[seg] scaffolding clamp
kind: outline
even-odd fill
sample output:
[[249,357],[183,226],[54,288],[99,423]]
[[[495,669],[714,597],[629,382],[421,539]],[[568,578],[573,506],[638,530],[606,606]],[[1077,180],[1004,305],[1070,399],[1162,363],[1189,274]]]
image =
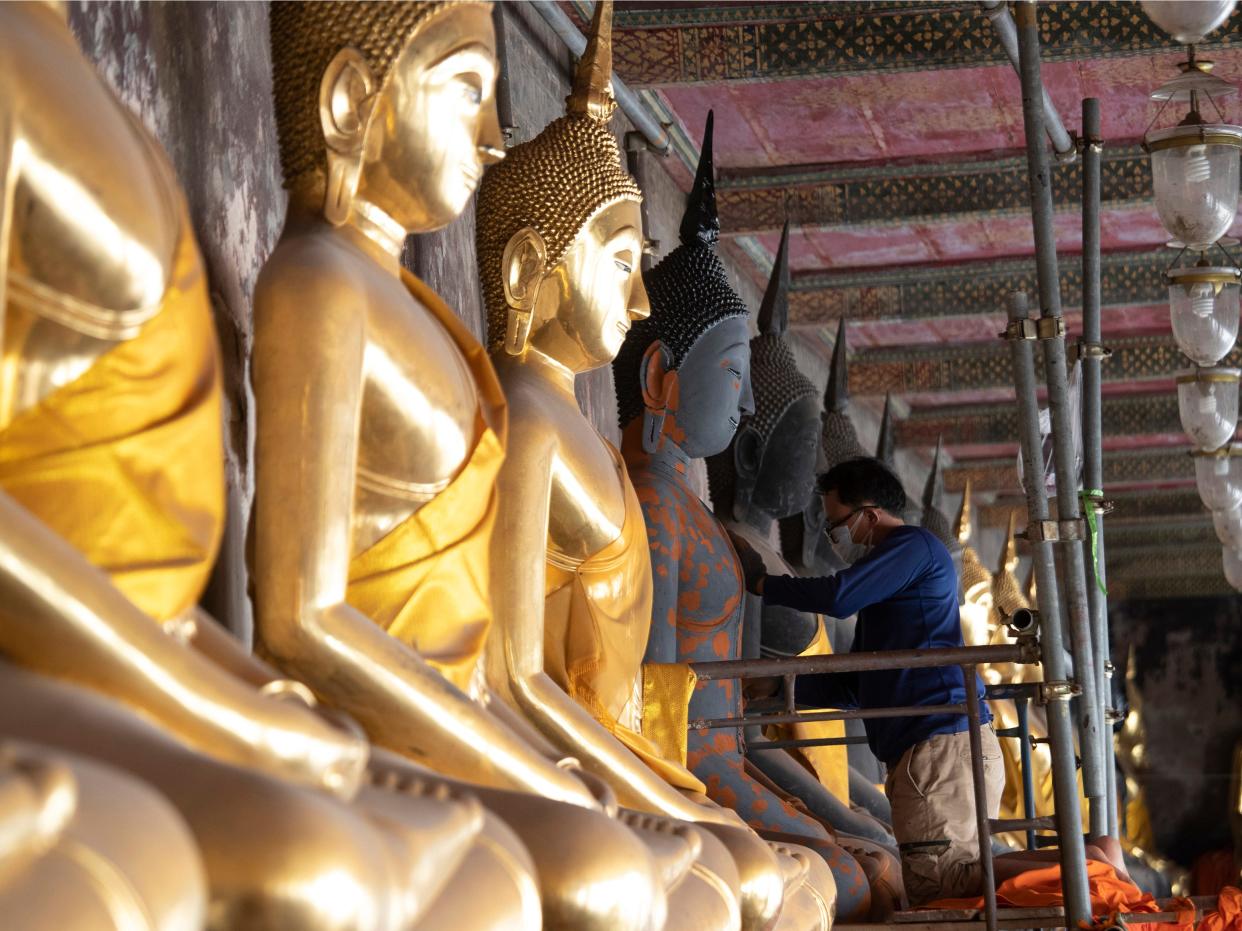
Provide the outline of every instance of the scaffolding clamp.
[[998,335],[1003,339],[1011,341],[1036,340],[1045,341],[1064,337],[1066,332],[1064,320],[1062,316],[1042,316],[1036,319],[1028,317],[1010,321],[1004,330]]
[[1080,339],[1076,345],[1078,359],[1095,359],[1102,360],[1110,358],[1113,353],[1112,349],[1100,343],[1094,342],[1089,342],[1084,339]]
[[1039,684],[1038,694],[1036,700],[1037,704],[1045,705],[1053,701],[1067,701],[1082,694],[1081,684],[1068,681],[1046,681]]
[[1113,723],[1124,721],[1128,715],[1125,712],[1118,709],[1109,708],[1105,710],[1104,715],[1106,721]]
[[1082,541],[1088,539],[1086,523],[1082,518],[1068,520],[1052,520],[1032,521],[1026,529],[1023,535],[1029,542],[1049,542],[1058,543]]

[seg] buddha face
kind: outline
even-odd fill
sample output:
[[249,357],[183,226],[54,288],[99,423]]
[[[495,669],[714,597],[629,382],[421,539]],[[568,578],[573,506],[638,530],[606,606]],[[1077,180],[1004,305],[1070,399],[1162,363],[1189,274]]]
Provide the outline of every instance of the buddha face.
[[[601,210],[583,229],[560,262],[543,277],[538,286],[529,345],[575,372],[588,371],[610,363],[619,351],[633,322],[648,317],[650,310],[639,266],[643,241],[639,203],[622,199]],[[531,238],[531,257],[523,259],[519,248],[514,261],[539,264],[538,249],[543,243]]]
[[754,398],[751,386],[749,333],[745,318],[735,317],[723,320],[710,328],[696,340],[678,368],[676,397],[670,399],[665,428],[690,458],[701,458],[717,454],[727,448],[743,417],[754,412]]
[[[816,396],[804,396],[790,405],[781,416],[761,452],[750,506],[774,518],[782,518],[801,511],[814,492],[815,472],[820,435],[820,402]],[[747,467],[738,456],[739,473]]]
[[462,213],[478,185],[486,159],[484,152],[502,147],[494,96],[497,68],[490,6],[470,4],[450,7],[434,16],[400,54],[375,104],[365,140],[358,196],[380,207],[409,232],[425,232],[444,227]]

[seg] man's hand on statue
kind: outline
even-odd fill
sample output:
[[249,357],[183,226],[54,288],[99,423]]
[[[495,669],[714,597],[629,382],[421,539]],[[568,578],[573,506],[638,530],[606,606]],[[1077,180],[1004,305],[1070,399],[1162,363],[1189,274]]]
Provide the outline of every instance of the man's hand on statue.
[[747,590],[754,594],[762,594],[762,581],[766,574],[766,567],[762,558],[749,544],[746,540],[730,532],[730,537],[736,550]]

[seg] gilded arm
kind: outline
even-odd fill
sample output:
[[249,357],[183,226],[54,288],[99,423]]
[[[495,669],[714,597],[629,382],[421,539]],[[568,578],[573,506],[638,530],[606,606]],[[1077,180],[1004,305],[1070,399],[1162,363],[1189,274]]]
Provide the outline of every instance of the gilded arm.
[[445,775],[493,787],[531,791],[550,798],[593,807],[595,799],[579,781],[528,746],[521,738],[456,688],[412,650],[346,602],[363,378],[366,316],[358,295],[365,292],[350,268],[334,267],[330,246],[321,246],[307,265],[265,270],[256,297],[254,388],[257,403],[255,559],[256,623],[265,649],[277,664],[308,684],[328,702],[355,717],[376,743],[420,761]]
[[0,652],[27,668],[108,694],[153,718],[191,746],[219,759],[311,785],[326,786],[349,796],[360,780],[366,757],[366,745],[299,706],[265,697],[173,638],[117,590],[108,577],[7,495],[0,496],[0,604]]
[[493,539],[492,588],[495,617],[489,673],[499,691],[507,696],[556,747],[579,760],[586,770],[605,780],[613,788],[621,805],[692,821],[717,821],[734,824],[732,819],[694,802],[663,781],[558,686],[544,671],[543,628],[547,539],[552,469],[556,444],[555,433],[512,389],[509,393],[511,421],[509,450],[499,476],[499,510]]

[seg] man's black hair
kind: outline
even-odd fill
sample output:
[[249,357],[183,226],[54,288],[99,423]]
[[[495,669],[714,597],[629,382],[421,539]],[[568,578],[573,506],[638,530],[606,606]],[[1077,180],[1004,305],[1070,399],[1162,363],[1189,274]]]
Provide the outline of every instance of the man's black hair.
[[900,518],[907,505],[906,495],[901,483],[891,470],[878,459],[870,457],[858,457],[841,462],[818,477],[817,489],[821,495],[835,490],[842,504],[852,507],[873,504]]

